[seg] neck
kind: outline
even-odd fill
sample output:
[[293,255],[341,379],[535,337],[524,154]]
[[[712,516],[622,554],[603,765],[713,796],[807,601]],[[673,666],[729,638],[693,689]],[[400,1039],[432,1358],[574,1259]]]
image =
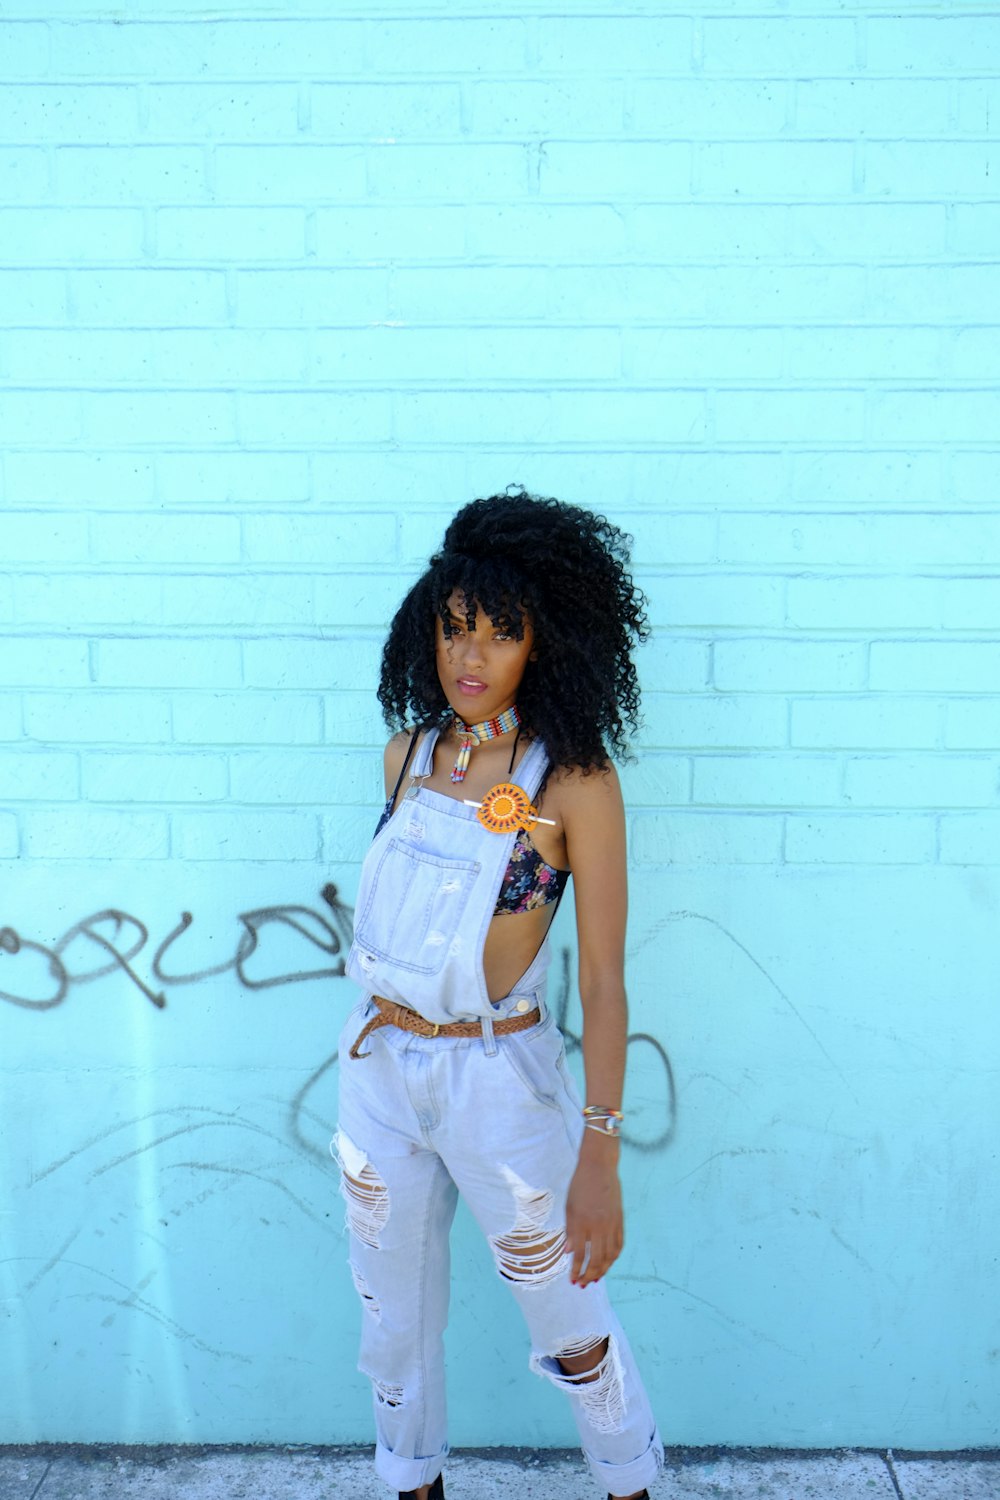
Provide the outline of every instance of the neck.
[[520,727],[522,721],[519,709],[515,705],[492,718],[466,722],[460,715],[455,714],[455,725],[459,732],[463,734],[479,731],[479,738],[494,738]]

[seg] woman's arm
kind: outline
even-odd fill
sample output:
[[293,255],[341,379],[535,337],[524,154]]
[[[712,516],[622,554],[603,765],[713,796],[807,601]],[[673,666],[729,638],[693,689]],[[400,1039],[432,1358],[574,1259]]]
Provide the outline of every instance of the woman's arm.
[[[624,952],[627,911],[627,883],[625,817],[619,778],[610,762],[605,770],[583,775],[577,771],[561,778],[559,798],[575,895],[579,959],[579,987],[583,1011],[583,1050],[587,1104],[621,1109],[627,1035],[627,1006],[624,979]],[[567,1247],[573,1254],[571,1277],[582,1286],[599,1279],[619,1255],[625,1238],[618,1171],[620,1144],[616,1138],[585,1128],[577,1166],[567,1197]]]

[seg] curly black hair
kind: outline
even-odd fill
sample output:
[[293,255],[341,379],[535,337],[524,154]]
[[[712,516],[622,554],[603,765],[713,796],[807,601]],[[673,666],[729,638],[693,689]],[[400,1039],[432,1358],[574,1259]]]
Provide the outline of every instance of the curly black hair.
[[438,617],[450,636],[448,600],[456,589],[463,597],[471,630],[480,607],[495,625],[522,639],[525,614],[534,630],[535,659],[528,661],[517,700],[527,732],[544,740],[553,765],[577,766],[584,771],[606,765],[609,755],[627,759],[629,739],[638,727],[640,690],[632,655],[633,646],[649,637],[644,597],[629,577],[631,538],[604,517],[583,508],[518,490],[471,501],[458,512],[446,530],[442,546],[395,613],[383,651],[378,696],[388,727],[444,725],[451,711],[436,675],[435,628]]

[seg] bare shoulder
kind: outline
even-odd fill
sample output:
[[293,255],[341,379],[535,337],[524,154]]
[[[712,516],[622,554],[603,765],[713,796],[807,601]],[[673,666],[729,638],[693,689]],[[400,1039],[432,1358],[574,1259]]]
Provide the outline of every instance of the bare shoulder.
[[[618,904],[624,897],[626,886],[626,818],[619,775],[613,763],[607,761],[601,766],[585,771],[578,768],[560,768],[550,779],[555,809],[565,842],[566,864],[573,870],[578,920],[600,927],[608,920],[623,923],[623,914]],[[546,792],[546,812],[550,804]]]
[[584,771],[576,767],[560,767],[552,772],[545,792],[543,815],[554,819],[564,842],[565,858],[563,862],[571,868],[578,880],[585,867],[594,861],[607,863],[612,856],[616,860],[625,843],[625,812],[619,776],[614,765],[609,760],[603,766]]
[[619,775],[614,763],[609,760],[603,766],[584,771],[577,767],[559,767],[552,772],[548,780],[547,796],[550,790],[553,798],[564,817],[585,812],[589,814],[614,812],[623,808],[623,800]]

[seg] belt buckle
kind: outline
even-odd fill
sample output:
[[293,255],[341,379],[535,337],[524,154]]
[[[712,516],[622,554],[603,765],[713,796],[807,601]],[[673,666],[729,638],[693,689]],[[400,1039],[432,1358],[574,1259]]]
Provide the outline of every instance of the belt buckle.
[[432,1032],[430,1034],[432,1038],[438,1036],[440,1032],[440,1023],[434,1023]]

